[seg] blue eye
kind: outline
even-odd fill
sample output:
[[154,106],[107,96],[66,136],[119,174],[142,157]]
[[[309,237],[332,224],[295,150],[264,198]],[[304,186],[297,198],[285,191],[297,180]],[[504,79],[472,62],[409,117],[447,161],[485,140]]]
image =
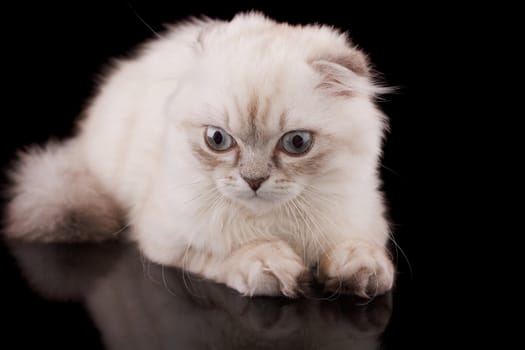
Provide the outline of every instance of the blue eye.
[[231,149],[235,144],[235,140],[225,131],[221,128],[212,126],[208,126],[205,133],[205,139],[207,144],[212,150],[219,151],[225,151]]
[[313,140],[313,136],[311,132],[307,131],[291,131],[282,136],[280,143],[282,149],[287,153],[291,155],[300,155],[304,154],[310,150]]

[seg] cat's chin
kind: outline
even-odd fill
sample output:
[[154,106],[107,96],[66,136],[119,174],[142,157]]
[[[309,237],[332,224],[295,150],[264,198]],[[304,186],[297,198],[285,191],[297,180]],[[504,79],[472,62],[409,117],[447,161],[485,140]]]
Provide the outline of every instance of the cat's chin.
[[241,206],[242,206],[254,214],[265,214],[269,212],[274,208],[275,208],[275,204],[272,202],[258,197],[254,197],[254,198],[247,200],[243,199],[238,201]]
[[278,193],[271,191],[258,191],[257,194],[251,191],[221,191],[224,197],[228,198],[230,202],[236,204],[243,209],[245,209],[256,216],[265,215],[274,211],[280,211],[283,204],[294,198],[289,193]]
[[261,196],[254,196],[250,198],[241,198],[236,200],[240,205],[251,212],[256,215],[263,215],[268,213],[280,206],[281,202],[275,199],[271,199],[265,198]]

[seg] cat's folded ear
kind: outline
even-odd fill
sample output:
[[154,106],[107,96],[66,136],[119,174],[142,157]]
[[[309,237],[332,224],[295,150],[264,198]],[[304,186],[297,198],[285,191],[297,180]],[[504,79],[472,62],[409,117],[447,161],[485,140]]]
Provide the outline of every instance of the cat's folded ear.
[[358,49],[352,48],[336,54],[332,53],[321,55],[310,61],[311,66],[321,75],[321,81],[316,87],[331,95],[338,97],[351,97],[357,95],[367,95],[371,96],[386,92],[385,87],[380,87],[373,82],[371,70],[366,55]]
[[335,64],[345,68],[350,71],[360,76],[366,77],[370,77],[370,69],[368,59],[364,53],[357,49],[353,48],[336,54],[330,53],[321,56],[312,63],[317,64],[322,64],[323,61]]

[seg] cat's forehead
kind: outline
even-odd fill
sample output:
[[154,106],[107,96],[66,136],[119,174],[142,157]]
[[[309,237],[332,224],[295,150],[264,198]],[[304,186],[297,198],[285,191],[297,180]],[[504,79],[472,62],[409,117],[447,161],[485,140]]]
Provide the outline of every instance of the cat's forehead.
[[[307,105],[318,99],[314,90],[315,82],[308,81],[308,77],[303,74],[299,79],[294,79],[292,74],[281,74],[277,68],[272,72],[268,71],[263,77],[259,74],[246,74],[236,79],[228,79],[222,84],[207,86],[211,91],[212,99],[208,101],[214,105],[214,109],[219,114],[215,117],[220,117],[221,126],[242,139],[251,140],[268,138],[291,129],[304,128],[309,128],[308,114],[316,114],[315,108],[319,108],[319,104],[315,104],[309,109]],[[304,113],[307,108],[309,113]]]
[[290,110],[285,101],[282,97],[252,91],[245,94],[232,96],[226,108],[223,116],[224,126],[227,130],[245,143],[254,145],[266,143],[290,128],[293,121],[290,114]]
[[262,145],[281,137],[285,132],[301,129],[318,130],[323,107],[319,102],[318,97],[314,95],[314,87],[301,82],[296,82],[296,86],[287,82],[285,77],[280,77],[269,77],[263,82],[257,79],[245,79],[223,86],[219,84],[210,84],[199,90],[205,103],[201,105],[195,105],[199,112],[193,114],[197,116],[199,125],[211,125],[223,128],[238,140],[245,144]]

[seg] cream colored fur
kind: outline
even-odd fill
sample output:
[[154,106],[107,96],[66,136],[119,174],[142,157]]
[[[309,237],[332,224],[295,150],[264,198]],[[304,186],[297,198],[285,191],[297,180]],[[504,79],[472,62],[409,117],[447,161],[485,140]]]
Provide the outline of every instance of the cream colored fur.
[[[329,288],[369,296],[385,292],[392,287],[394,272],[386,247],[389,231],[385,218],[377,171],[385,120],[374,103],[374,95],[382,91],[373,84],[364,55],[352,46],[343,34],[324,26],[293,26],[277,23],[258,14],[242,14],[229,21],[195,21],[174,27],[160,38],[143,46],[138,57],[118,62],[86,112],[77,136],[60,146],[54,145],[42,151],[31,151],[22,158],[14,173],[13,197],[8,210],[8,234],[42,239],[37,227],[46,227],[51,240],[54,228],[64,221],[60,209],[89,210],[89,217],[98,218],[92,209],[99,209],[101,215],[124,213],[133,235],[145,255],[155,262],[177,266],[226,284],[246,295],[295,295],[300,291],[298,281],[312,266]],[[314,132],[314,145],[307,154],[296,158],[280,152],[277,146],[282,134],[292,130],[308,130]],[[204,132],[207,125],[223,128],[237,141],[235,150],[215,154],[205,145]],[[256,197],[240,173],[271,176],[261,186]],[[108,236],[118,230],[104,220]]]

